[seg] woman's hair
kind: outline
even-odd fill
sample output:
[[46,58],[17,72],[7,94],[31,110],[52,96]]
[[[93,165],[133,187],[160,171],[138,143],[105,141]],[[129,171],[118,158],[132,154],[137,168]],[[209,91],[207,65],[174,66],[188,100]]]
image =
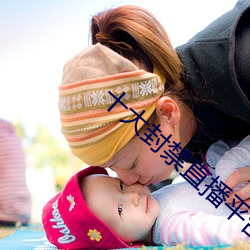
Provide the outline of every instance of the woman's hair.
[[175,50],[172,45],[164,28],[154,16],[145,9],[135,6],[126,5],[98,13],[98,14],[92,17],[91,24],[91,36],[93,44],[100,43],[108,47],[133,62],[136,62],[143,66],[145,70],[152,72],[156,69],[166,78],[165,89],[165,93],[167,93],[177,97],[182,102],[188,105],[190,104],[190,93],[181,81],[181,72],[182,64]]

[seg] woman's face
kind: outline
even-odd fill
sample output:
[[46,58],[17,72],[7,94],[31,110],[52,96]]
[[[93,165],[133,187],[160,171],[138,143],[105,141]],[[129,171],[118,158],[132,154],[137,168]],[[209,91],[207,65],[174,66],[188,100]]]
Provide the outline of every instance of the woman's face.
[[[161,135],[159,136],[159,140],[157,145],[157,137],[152,143],[149,139],[151,146],[142,140],[141,140],[139,136],[131,140],[126,146],[116,153],[112,159],[106,163],[101,165],[101,167],[109,168],[116,172],[123,182],[128,185],[138,182],[143,185],[147,185],[165,180],[169,177],[174,167],[175,162],[169,165],[164,161],[171,162],[171,160],[164,151],[167,152],[174,149],[168,146],[170,145],[174,145],[173,141],[179,143],[178,139],[177,139],[172,135],[167,142]],[[152,149],[156,151],[165,140],[166,143],[160,148],[158,152],[153,152]],[[170,135],[164,135],[165,139]],[[140,137],[145,138],[145,135]],[[160,157],[165,155],[165,158]]]
[[[151,131],[147,128],[146,132],[140,132],[140,135],[135,137],[125,146],[112,157],[113,158],[104,164],[100,165],[102,167],[109,168],[115,171],[125,184],[130,185],[137,182],[141,183],[143,185],[147,185],[165,180],[169,177],[177,161],[179,160],[178,155],[182,149],[175,146],[180,144],[180,112],[177,104],[172,98],[165,96],[160,98],[156,105],[156,112],[157,118],[154,124],[158,129],[153,128]],[[157,132],[151,132],[155,130]]]

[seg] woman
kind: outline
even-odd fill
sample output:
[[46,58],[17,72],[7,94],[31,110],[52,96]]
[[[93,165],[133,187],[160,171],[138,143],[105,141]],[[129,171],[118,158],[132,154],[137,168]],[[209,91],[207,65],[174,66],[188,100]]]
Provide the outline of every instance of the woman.
[[[234,9],[223,16],[205,29],[186,44],[174,50],[163,27],[150,13],[143,9],[133,6],[123,6],[100,13],[92,18],[91,28],[92,42],[96,45],[80,53],[65,65],[63,81],[60,87],[60,106],[62,126],[62,130],[72,149],[73,153],[85,162],[91,165],[97,165],[110,168],[117,172],[122,181],[129,185],[136,182],[146,185],[167,179],[177,163],[173,161],[167,165],[162,150],[152,150],[153,136],[145,138],[149,127],[155,136],[166,142],[170,142],[181,145],[180,150],[184,148],[188,149],[192,159],[203,163],[205,153],[210,145],[219,139],[235,139],[240,140],[250,133],[249,73],[250,57],[249,41],[250,33],[250,0],[238,2]],[[227,185],[234,186],[240,181],[250,180],[250,168],[245,169],[230,176]],[[134,125],[127,121],[135,119],[135,113],[127,109],[131,103],[139,115],[145,109],[144,121],[137,121],[139,137]],[[124,84],[124,72],[128,72],[134,87],[138,80],[141,85],[137,92]],[[122,107],[121,102],[113,108],[107,98],[118,98],[124,92],[128,93],[121,99],[126,105]],[[157,74],[165,86],[165,93],[160,91],[160,84],[153,91],[151,86],[156,86],[157,80],[151,81]],[[112,89],[113,96],[108,96],[109,80],[116,84],[116,92]],[[164,145],[164,152],[169,151],[171,146]],[[250,190],[249,184],[244,191]],[[131,72],[136,72],[133,79]],[[148,76],[149,71],[154,74]],[[95,91],[88,91],[95,87]],[[143,77],[144,82],[140,82]]]

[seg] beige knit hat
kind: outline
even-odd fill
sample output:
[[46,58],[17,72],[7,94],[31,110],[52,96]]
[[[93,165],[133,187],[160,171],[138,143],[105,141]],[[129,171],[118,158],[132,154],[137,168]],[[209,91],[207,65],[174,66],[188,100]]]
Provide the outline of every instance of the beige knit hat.
[[[98,43],[83,50],[65,65],[62,83],[59,87],[59,107],[61,118],[62,132],[67,140],[74,154],[88,164],[93,165],[99,165],[104,163],[111,159],[113,155],[129,142],[136,133],[134,122],[121,122],[120,120],[127,121],[136,119],[141,112],[145,111],[142,116],[144,120],[138,119],[137,126],[137,131],[141,128],[155,110],[155,106],[157,101],[164,91],[164,83],[158,75],[144,71],[139,69],[131,62],[105,46]],[[124,105],[118,103],[108,111],[116,100],[124,91],[125,95],[120,99]]]

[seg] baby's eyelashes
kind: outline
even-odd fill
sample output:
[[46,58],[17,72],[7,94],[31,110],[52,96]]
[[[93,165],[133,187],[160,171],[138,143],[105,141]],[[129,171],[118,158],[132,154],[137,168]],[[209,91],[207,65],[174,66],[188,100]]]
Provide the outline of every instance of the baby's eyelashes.
[[123,193],[124,190],[124,184],[120,179],[120,188]]
[[118,213],[120,217],[123,209],[123,204],[119,204],[118,207]]

